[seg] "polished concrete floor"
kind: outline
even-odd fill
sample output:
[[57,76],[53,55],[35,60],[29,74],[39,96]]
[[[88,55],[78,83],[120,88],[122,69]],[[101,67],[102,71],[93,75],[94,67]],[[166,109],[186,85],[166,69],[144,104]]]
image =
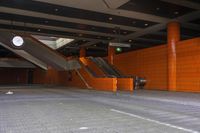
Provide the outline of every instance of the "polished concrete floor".
[[[27,86],[9,87],[0,87],[0,133],[183,133],[196,133],[200,132],[200,94],[184,93],[178,93],[155,91],[147,91],[143,90],[137,91],[132,95],[120,92],[116,94],[105,92],[100,92],[88,90],[82,90],[75,88],[53,87],[35,86],[31,87]],[[9,90],[13,91],[14,95],[8,95],[4,94]]]

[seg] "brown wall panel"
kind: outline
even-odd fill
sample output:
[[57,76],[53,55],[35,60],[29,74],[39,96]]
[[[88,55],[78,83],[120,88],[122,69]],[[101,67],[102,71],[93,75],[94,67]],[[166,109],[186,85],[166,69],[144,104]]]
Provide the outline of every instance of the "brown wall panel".
[[13,68],[0,68],[0,82],[1,86],[3,84],[27,84],[28,80],[28,71],[27,69]]

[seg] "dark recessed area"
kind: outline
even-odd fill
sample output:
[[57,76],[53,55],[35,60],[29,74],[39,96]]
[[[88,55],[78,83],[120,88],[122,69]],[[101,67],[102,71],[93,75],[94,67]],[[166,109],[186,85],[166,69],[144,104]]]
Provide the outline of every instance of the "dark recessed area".
[[163,17],[170,18],[175,18],[179,16],[181,16],[185,14],[196,10],[190,8],[174,4],[173,4],[159,0],[130,0],[130,1],[126,3],[120,7],[118,8],[121,9],[126,10],[139,12],[143,13],[150,14]]

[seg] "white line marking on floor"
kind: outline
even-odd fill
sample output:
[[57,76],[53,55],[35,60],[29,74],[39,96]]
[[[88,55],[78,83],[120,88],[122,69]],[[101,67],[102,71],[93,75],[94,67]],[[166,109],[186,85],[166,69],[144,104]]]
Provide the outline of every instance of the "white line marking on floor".
[[81,127],[78,129],[82,130],[86,130],[90,128],[86,127]]
[[147,118],[137,115],[133,114],[118,110],[112,109],[110,109],[110,111],[122,114],[126,115],[140,119],[144,120],[158,124],[170,127],[181,130],[192,133],[200,133],[197,131],[193,130],[181,127],[173,125],[166,123],[151,119]]

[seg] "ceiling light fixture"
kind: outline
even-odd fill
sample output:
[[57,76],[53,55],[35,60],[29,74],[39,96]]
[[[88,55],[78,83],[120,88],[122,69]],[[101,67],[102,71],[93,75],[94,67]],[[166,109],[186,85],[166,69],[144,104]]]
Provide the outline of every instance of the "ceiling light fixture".
[[112,21],[114,19],[111,17],[109,17],[109,20]]
[[145,25],[146,26],[148,26],[147,22]]
[[12,44],[16,47],[21,47],[24,43],[24,41],[22,37],[20,36],[14,36],[12,40]]
[[157,11],[161,9],[159,8],[158,6],[156,9]]
[[177,11],[174,12],[175,16],[176,15],[180,13]]
[[54,9],[57,13],[58,9],[57,8]]

